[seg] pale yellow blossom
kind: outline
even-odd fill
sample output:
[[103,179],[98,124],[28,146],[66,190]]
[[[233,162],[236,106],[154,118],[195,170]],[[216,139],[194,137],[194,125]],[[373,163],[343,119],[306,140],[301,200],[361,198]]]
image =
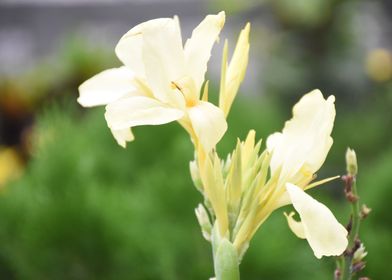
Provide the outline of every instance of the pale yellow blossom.
[[[283,130],[273,134],[267,139],[267,148],[260,154],[261,142],[255,142],[255,132],[251,130],[244,142],[237,142],[237,146],[224,164],[215,152],[210,153],[205,160],[204,168],[199,167],[200,176],[202,184],[198,187],[204,195],[206,203],[210,205],[211,216],[216,217],[214,222],[219,230],[220,236],[229,240],[237,250],[240,259],[247,249],[251,239],[257,230],[275,210],[285,205],[292,204],[300,217],[301,221],[293,220],[294,212],[286,215],[289,226],[296,235],[301,238],[306,238],[316,257],[336,255],[340,255],[347,247],[347,231],[336,219],[328,208],[305,193],[305,190],[329,181],[337,177],[314,182],[315,174],[324,162],[333,141],[331,135],[335,116],[334,97],[330,96],[326,100],[319,90],[314,90],[303,97],[293,108],[293,118],[287,121]],[[197,172],[193,165],[193,173]]]
[[[195,145],[200,145],[206,153],[214,148],[227,129],[225,114],[222,109],[208,102],[208,88],[204,88],[205,96],[200,96],[205,79],[205,75],[212,48],[217,39],[225,21],[225,13],[221,12],[215,15],[209,15],[193,30],[191,38],[183,45],[178,17],[155,19],[139,24],[126,33],[120,40],[116,47],[115,52],[125,66],[104,71],[88,80],[79,87],[80,95],[78,102],[82,105],[87,107],[101,105],[106,105],[105,118],[115,138],[120,145],[125,147],[125,143],[134,139],[130,128],[141,125],[159,125],[177,120],[189,133]],[[235,87],[239,87],[239,78],[234,77]],[[237,51],[235,66],[240,64]],[[236,76],[235,70],[230,70],[231,76]],[[242,66],[241,71],[245,72]],[[247,56],[242,59],[247,60]]]

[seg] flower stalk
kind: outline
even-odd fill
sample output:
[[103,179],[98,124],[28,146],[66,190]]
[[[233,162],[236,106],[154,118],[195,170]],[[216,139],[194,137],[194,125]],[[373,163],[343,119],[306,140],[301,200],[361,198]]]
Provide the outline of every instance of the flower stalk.
[[359,238],[359,232],[361,220],[367,217],[371,210],[371,209],[364,205],[360,207],[359,197],[357,187],[357,178],[358,166],[355,151],[349,148],[348,147],[346,154],[346,158],[347,174],[341,177],[345,185],[344,192],[347,200],[351,205],[351,214],[349,224],[347,225],[348,235],[348,244],[347,248],[343,254],[336,259],[337,267],[335,271],[335,280],[351,280],[354,274],[362,270],[366,263],[362,260],[367,254],[363,245]]
[[213,233],[212,240],[212,244],[214,265],[215,279],[218,280],[240,280],[239,264],[240,264],[238,257],[237,250],[229,240],[225,238],[220,238],[219,231],[214,228]]

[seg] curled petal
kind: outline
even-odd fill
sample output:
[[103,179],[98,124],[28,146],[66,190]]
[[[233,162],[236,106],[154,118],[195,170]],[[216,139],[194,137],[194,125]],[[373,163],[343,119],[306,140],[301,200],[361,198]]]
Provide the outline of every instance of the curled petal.
[[293,118],[286,123],[282,133],[273,133],[267,140],[267,146],[270,151],[273,151],[271,162],[271,171],[273,172],[282,166],[282,176],[290,177],[295,175],[305,164],[311,173],[315,173],[322,165],[333,142],[330,135],[332,130],[335,116],[334,96],[330,96],[325,100],[322,94],[319,90],[315,90],[302,97],[300,101],[293,107]]
[[130,142],[134,140],[134,136],[130,128],[127,128],[123,129],[117,129],[119,130],[112,129],[111,131],[114,137],[118,144],[124,148],[126,147],[126,142]]
[[[323,204],[314,199],[298,187],[292,184],[288,183],[286,185],[286,189],[290,197],[294,207],[299,214],[302,222],[295,222],[297,223],[302,223],[304,236],[307,240],[317,258],[321,258],[323,256],[333,256],[342,254],[346,248],[348,243],[347,236],[347,230],[336,219],[330,210]],[[295,227],[299,228],[298,224]]]
[[105,117],[109,127],[113,130],[120,130],[141,125],[158,125],[171,122],[179,119],[184,115],[183,111],[169,107],[166,105],[154,99],[137,95],[136,97],[129,97],[121,99],[106,106],[106,110]]
[[142,46],[143,32],[145,28],[158,28],[163,25],[167,22],[173,20],[169,18],[158,18],[160,19],[155,19],[144,22],[134,27],[121,37],[115,49],[115,52],[117,56],[125,65],[129,67],[134,71],[136,75],[141,77],[145,77],[145,73],[144,64],[142,57]]
[[193,77],[195,82],[198,95],[204,81],[204,77],[207,69],[207,64],[209,60],[211,55],[211,51],[214,44],[217,39],[220,32],[223,27],[225,20],[225,12],[221,12],[216,15],[209,15],[193,30],[191,38],[187,40],[184,48],[186,60],[187,65],[190,72],[189,75]]
[[288,214],[285,212],[284,214],[287,220],[289,226],[292,231],[298,238],[302,239],[306,239],[306,236],[304,230],[303,224],[300,222],[295,220],[293,217],[295,214],[295,212],[291,212]]
[[222,137],[227,129],[227,124],[222,110],[212,104],[208,102],[201,101],[195,106],[188,108],[188,113],[194,130],[198,139],[207,153],[212,150]]
[[132,82],[134,77],[134,73],[130,69],[126,67],[120,67],[106,70],[94,76],[79,86],[79,95],[78,101],[81,105],[85,107],[89,107],[101,105],[105,105],[118,99],[126,95],[137,94],[136,90]]

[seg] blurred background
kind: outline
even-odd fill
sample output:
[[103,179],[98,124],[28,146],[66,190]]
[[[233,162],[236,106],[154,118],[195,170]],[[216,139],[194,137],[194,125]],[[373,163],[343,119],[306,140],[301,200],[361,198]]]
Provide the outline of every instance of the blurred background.
[[[270,133],[282,129],[285,120],[291,118],[291,107],[304,94],[315,88],[336,96],[337,115],[333,134],[334,145],[318,177],[322,178],[345,173],[344,153],[348,145],[356,150],[359,162],[358,186],[361,200],[374,210],[362,224],[360,236],[369,253],[365,270],[360,274],[375,279],[392,279],[392,216],[391,212],[392,188],[392,1],[370,0],[215,0],[209,1],[177,0],[0,0],[0,279],[206,279],[213,275],[210,245],[202,237],[193,210],[203,198],[192,185],[187,164],[193,157],[191,145],[187,136],[177,124],[133,129],[137,139],[124,150],[114,142],[103,116],[104,108],[83,109],[76,102],[78,85],[100,71],[121,65],[114,55],[114,48],[120,37],[134,25],[152,18],[179,15],[185,39],[206,14],[226,10],[227,19],[221,42],[215,46],[209,66],[210,94],[216,98],[223,38],[229,38],[229,48],[233,50],[237,34],[247,21],[252,23],[250,62],[246,78],[229,118],[229,129],[218,149],[223,156],[233,148],[237,137],[244,138],[251,127],[256,130],[259,138],[265,139]],[[333,279],[334,264],[332,257],[317,260],[306,242],[297,238],[289,231],[282,213],[287,208],[276,212],[257,233],[241,265],[242,279]],[[329,206],[344,225],[348,222],[350,210],[344,198],[342,181],[337,180],[310,191],[313,195]]]

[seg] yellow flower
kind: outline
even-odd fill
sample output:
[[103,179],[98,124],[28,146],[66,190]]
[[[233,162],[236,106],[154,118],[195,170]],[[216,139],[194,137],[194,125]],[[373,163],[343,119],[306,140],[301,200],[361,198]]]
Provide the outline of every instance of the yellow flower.
[[[209,154],[204,164],[199,164],[199,170],[200,176],[193,176],[201,179],[200,190],[204,194],[207,208],[212,212],[212,217],[216,217],[214,223],[218,227],[220,236],[229,239],[237,250],[239,257],[243,255],[256,231],[272,212],[285,205],[292,204],[301,217],[301,222],[293,219],[294,213],[286,214],[289,226],[296,235],[301,238],[306,238],[316,257],[335,255],[340,255],[347,247],[347,231],[336,219],[328,208],[305,193],[306,190],[335,178],[327,179],[311,183],[315,178],[315,174],[324,162],[333,141],[330,135],[332,130],[335,116],[334,97],[324,98],[319,90],[314,90],[303,97],[293,108],[293,118],[286,123],[282,132],[272,134],[267,140],[267,149],[259,155],[261,142],[255,143],[255,131],[250,131],[245,141],[238,143],[236,148],[224,164],[214,152]],[[193,173],[195,173],[195,168],[193,163]]]
[[104,71],[83,83],[79,88],[80,96],[77,102],[86,107],[101,105],[106,105],[105,118],[115,138],[120,145],[125,147],[127,141],[132,141],[134,138],[130,128],[141,125],[159,125],[177,120],[188,131],[196,145],[201,145],[206,152],[210,151],[223,136],[227,128],[224,112],[219,108],[208,101],[208,93],[207,82],[204,89],[205,95],[200,97],[212,48],[225,22],[225,13],[221,12],[215,15],[209,15],[193,30],[192,35],[183,46],[178,18],[161,18],[152,20],[139,24],[126,33],[120,40],[115,50],[117,55],[125,66]]

